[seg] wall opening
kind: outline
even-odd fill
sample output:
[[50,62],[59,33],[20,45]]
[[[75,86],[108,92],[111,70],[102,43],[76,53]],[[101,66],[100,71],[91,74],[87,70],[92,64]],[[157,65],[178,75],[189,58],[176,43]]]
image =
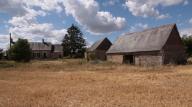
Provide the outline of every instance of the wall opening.
[[124,55],[123,58],[123,63],[126,64],[134,64],[134,56],[132,55]]
[[43,55],[43,58],[47,58],[47,54],[45,52]]

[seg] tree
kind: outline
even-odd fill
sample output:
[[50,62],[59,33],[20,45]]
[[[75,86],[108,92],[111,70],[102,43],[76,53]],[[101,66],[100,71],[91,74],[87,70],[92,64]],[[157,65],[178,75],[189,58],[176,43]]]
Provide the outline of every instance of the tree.
[[77,26],[74,26],[72,23],[72,25],[69,29],[68,27],[67,33],[64,37],[63,41],[62,42],[64,54],[64,56],[77,57],[83,57],[84,55],[86,43],[84,37],[83,39],[83,34]]
[[182,39],[184,46],[185,44],[186,50],[186,51],[189,57],[191,57],[192,55],[192,35],[190,36],[183,36]]
[[0,48],[0,59],[2,59],[3,55],[3,49]]
[[18,39],[12,47],[11,45],[11,49],[10,47],[9,52],[10,58],[18,62],[29,62],[31,58],[32,50],[31,52],[30,46],[27,40],[25,39]]

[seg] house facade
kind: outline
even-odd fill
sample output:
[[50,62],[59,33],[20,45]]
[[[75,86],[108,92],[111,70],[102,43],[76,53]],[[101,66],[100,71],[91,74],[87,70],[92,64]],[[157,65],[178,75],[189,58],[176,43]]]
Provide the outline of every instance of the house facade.
[[155,28],[145,30],[142,32],[128,33],[123,35],[119,37],[116,41],[107,52],[107,60],[112,62],[121,63],[126,63],[136,65],[142,65],[146,66],[170,64],[181,64],[186,62],[186,59],[185,48],[180,37],[176,24],[168,24],[170,25],[165,25]]
[[108,49],[109,49],[112,44],[108,38],[103,38],[105,39],[102,39],[94,43],[91,47],[86,50],[85,57],[87,60],[91,60],[90,57],[91,56],[93,55],[95,58],[94,59],[102,60],[106,60],[107,58],[106,53]]
[[57,44],[52,44],[48,42],[30,42],[29,45],[30,43],[30,47],[32,51],[32,58],[35,59],[45,59],[58,58],[62,58],[63,56],[63,49],[61,45]]

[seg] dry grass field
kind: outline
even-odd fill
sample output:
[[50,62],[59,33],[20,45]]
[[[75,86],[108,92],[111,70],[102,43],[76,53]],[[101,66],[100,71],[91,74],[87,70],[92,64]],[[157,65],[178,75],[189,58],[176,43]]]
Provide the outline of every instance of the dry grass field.
[[152,67],[140,67],[124,65],[120,65],[103,62],[98,64],[87,63],[81,60],[59,60],[55,61],[33,61],[28,64],[20,64],[12,62],[0,62],[0,107],[192,107],[192,65],[178,66]]

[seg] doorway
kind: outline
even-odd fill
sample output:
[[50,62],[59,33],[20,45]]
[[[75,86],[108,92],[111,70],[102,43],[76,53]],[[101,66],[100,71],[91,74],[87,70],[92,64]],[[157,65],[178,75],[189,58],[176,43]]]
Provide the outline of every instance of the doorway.
[[124,55],[123,58],[123,63],[126,64],[134,64],[134,56],[132,55]]

